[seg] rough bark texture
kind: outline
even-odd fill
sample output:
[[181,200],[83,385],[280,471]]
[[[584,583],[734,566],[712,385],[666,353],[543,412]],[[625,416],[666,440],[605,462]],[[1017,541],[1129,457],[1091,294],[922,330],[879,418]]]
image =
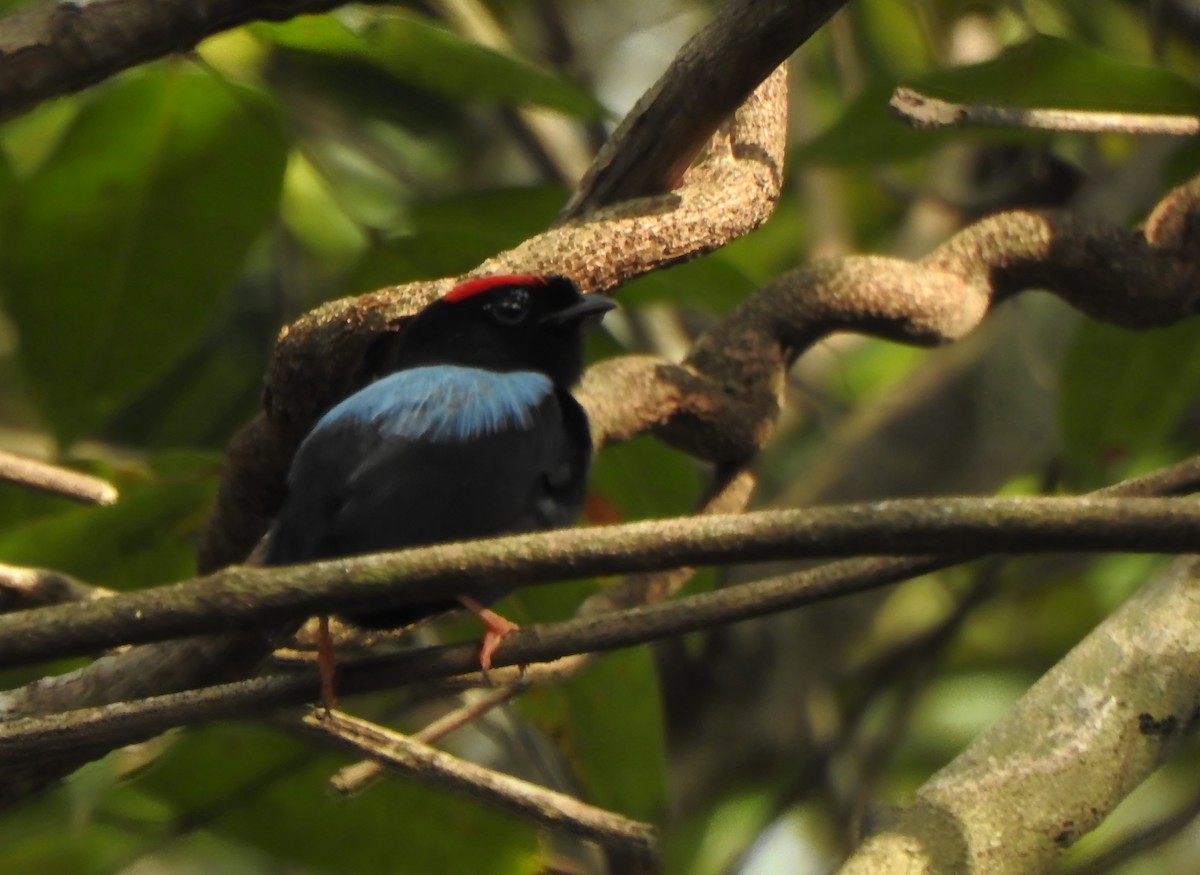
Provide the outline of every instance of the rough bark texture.
[[842,875],[945,875],[949,873],[1024,875],[1049,871],[1065,849],[1096,826],[1200,725],[1200,641],[1194,632],[1200,625],[1200,563],[1193,557],[1181,558],[1098,627],[1051,671],[1041,678],[1001,721],[925,784],[885,831],[868,839],[840,871]]

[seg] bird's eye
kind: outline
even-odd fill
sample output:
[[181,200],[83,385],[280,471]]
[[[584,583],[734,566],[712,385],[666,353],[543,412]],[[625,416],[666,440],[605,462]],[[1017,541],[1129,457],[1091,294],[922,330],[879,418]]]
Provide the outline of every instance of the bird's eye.
[[488,305],[488,310],[496,320],[502,324],[510,326],[518,325],[526,319],[530,311],[531,298],[528,290],[521,288],[512,291]]

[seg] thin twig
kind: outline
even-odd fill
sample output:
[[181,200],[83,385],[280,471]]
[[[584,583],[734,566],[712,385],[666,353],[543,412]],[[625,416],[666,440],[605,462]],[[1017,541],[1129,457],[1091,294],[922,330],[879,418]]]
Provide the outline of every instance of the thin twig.
[[[484,695],[479,696],[430,723],[409,737],[421,743],[431,745],[442,738],[478,719],[497,707],[509,701],[528,687],[521,680]],[[360,791],[369,782],[381,774],[384,768],[377,760],[367,759],[341,769],[330,778],[330,785],[338,792],[347,795]]]
[[314,711],[303,718],[304,725],[356,753],[369,755],[395,771],[435,785],[458,790],[531,820],[542,826],[562,831],[606,845],[618,845],[651,860],[657,857],[657,837],[654,827],[596,807],[569,796],[452,756],[401,734],[339,712]]
[[118,499],[118,491],[113,485],[100,478],[5,451],[0,450],[0,479],[36,490],[90,504],[111,505]]
[[58,604],[108,597],[114,594],[112,590],[87,584],[59,572],[51,570],[0,564],[0,613]]
[[1030,129],[1066,132],[1101,133],[1122,133],[1138,135],[1200,136],[1200,116],[1045,108],[1020,108],[977,103],[957,103],[936,98],[907,87],[895,89],[889,105],[897,116],[919,129],[974,126]]

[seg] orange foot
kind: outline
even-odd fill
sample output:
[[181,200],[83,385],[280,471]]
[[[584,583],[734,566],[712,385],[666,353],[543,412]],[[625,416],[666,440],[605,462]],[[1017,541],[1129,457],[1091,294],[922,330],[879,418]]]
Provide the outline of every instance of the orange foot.
[[485,675],[490,670],[494,653],[504,637],[521,627],[486,607],[476,600],[468,596],[458,596],[460,603],[479,617],[486,629],[480,649],[479,659],[481,668]]

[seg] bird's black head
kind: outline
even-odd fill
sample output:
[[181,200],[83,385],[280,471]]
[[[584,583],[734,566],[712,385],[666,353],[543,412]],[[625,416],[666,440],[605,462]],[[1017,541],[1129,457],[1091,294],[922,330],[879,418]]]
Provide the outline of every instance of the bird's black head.
[[586,324],[616,305],[606,297],[582,294],[570,279],[559,276],[514,275],[481,278],[464,282],[421,311],[405,329],[386,369],[391,371],[429,365],[452,364],[498,371],[534,370],[545,374],[561,387],[568,388],[580,378],[583,365],[582,331]]

